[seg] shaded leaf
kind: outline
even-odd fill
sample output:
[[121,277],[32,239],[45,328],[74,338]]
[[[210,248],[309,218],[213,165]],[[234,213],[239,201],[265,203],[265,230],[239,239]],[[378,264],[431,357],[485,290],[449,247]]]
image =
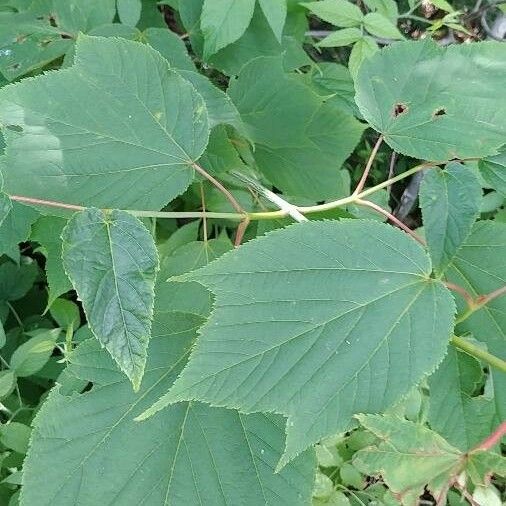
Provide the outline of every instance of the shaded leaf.
[[67,70],[49,74],[0,89],[0,123],[17,125],[21,132],[5,131],[7,144],[5,170],[5,185],[7,192],[90,206],[129,208],[159,209],[186,189],[193,177],[192,163],[200,157],[207,143],[209,130],[206,109],[201,97],[190,84],[168,68],[166,60],[148,46],[118,38],[80,37],[77,46],[76,64]]
[[484,98],[483,88],[475,84],[482,81],[482,75],[487,74],[487,97],[495,97],[503,87],[504,67],[506,63],[506,46],[498,42],[489,42],[442,47],[428,39],[424,41],[398,43],[383,49],[362,66],[358,76],[356,101],[365,119],[378,131],[384,134],[386,140],[395,151],[424,160],[443,161],[493,155],[504,142],[506,134],[506,125],[502,119],[506,113],[506,102]]
[[499,192],[502,196],[506,198],[506,149],[496,156],[481,160],[479,165],[481,174],[485,181],[493,188]]
[[37,211],[30,207],[13,201],[11,210],[7,215],[0,226],[0,255],[5,254],[18,263],[20,256],[18,244],[29,239],[32,224],[35,222],[39,215]]
[[420,204],[422,211],[424,228],[429,250],[435,271],[438,275],[442,274],[451,262],[457,251],[469,235],[475,220],[479,217],[482,198],[481,185],[474,171],[469,168],[457,163],[451,163],[443,170],[436,168],[430,170],[425,174],[420,187]]
[[38,270],[36,262],[29,258],[23,257],[23,261],[18,265],[10,261],[6,261],[0,264],[0,301],[13,301],[18,300],[24,297],[32,287],[38,275]]
[[430,262],[420,247],[403,233],[383,224],[357,220],[339,222],[307,222],[274,232],[250,242],[200,270],[179,279],[196,280],[212,290],[216,297],[215,307],[210,319],[203,328],[188,365],[169,393],[150,409],[148,414],[152,414],[171,403],[192,399],[240,409],[245,412],[274,411],[287,414],[287,446],[282,464],[322,438],[350,427],[352,415],[361,411],[381,411],[397,400],[440,362],[446,349],[453,317],[453,305],[450,295],[440,283],[429,278]]
[[142,223],[128,213],[121,211],[112,211],[106,214],[98,209],[89,209],[75,215],[63,231],[63,259],[64,267],[82,303],[91,330],[132,382],[136,391],[140,386],[146,361],[148,342],[150,337],[154,298],[154,285],[158,268],[158,259],[152,237]]

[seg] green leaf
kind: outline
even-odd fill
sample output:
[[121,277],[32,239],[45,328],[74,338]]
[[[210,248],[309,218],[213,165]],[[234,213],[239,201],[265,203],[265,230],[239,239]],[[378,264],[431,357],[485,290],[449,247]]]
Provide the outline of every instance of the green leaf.
[[398,6],[396,0],[364,0],[364,3],[371,9],[388,18],[392,22],[396,23],[399,12],[398,11]]
[[154,294],[154,285],[158,268],[158,258],[152,237],[142,223],[128,213],[116,210],[106,213],[97,209],[89,209],[74,215],[63,232],[63,259],[64,267],[83,305],[89,326],[96,337],[107,350],[131,381],[135,390],[139,389],[145,366],[153,312]]
[[346,0],[322,0],[320,1],[300,4],[309,9],[312,13],[327,22],[339,27],[352,27],[359,26],[363,20],[364,16],[359,8],[354,4]]
[[502,119],[506,114],[506,101],[484,100],[482,90],[477,84],[486,73],[488,96],[494,96],[502,91],[506,58],[506,46],[498,42],[456,45],[442,47],[428,39],[424,41],[398,43],[382,50],[370,58],[361,68],[356,83],[356,101],[364,117],[374,129],[382,133],[390,146],[396,151],[422,160],[445,161],[454,159],[477,158],[496,154],[506,136],[506,124]]
[[440,282],[430,279],[430,262],[423,250],[405,234],[386,225],[368,221],[351,220],[340,222],[307,222],[276,231],[249,242],[200,270],[179,279],[196,280],[212,290],[216,297],[214,312],[204,327],[187,366],[168,394],[148,411],[152,414],[171,403],[189,399],[204,401],[216,406],[234,407],[244,412],[275,411],[287,415],[287,446],[281,465],[321,438],[349,428],[354,414],[363,411],[381,411],[403,396],[441,361],[446,349],[452,324],[454,308],[451,296]]
[[479,217],[482,198],[481,185],[475,172],[470,168],[457,163],[450,163],[444,171],[438,168],[429,170],[424,176],[420,189],[420,204],[422,211],[424,228],[429,250],[435,271],[438,275],[442,274],[451,262],[457,251],[469,235],[475,220]]
[[166,60],[148,46],[123,39],[80,37],[77,46],[76,63],[72,68],[49,74],[0,89],[0,124],[16,126],[21,132],[5,129],[7,145],[4,177],[7,192],[88,206],[151,209],[159,209],[186,189],[193,177],[192,163],[201,156],[207,143],[209,130],[206,108],[201,97],[190,84],[168,68]]
[[52,317],[61,329],[66,329],[70,327],[75,330],[80,326],[80,316],[79,307],[72,301],[65,299],[59,298],[52,303],[49,311]]
[[289,195],[306,197],[315,200],[335,197],[339,190],[338,169],[357,144],[363,131],[363,125],[350,115],[346,114],[314,93],[297,75],[284,73],[280,58],[258,58],[245,65],[238,78],[230,83],[229,93],[241,115],[255,144],[254,157],[259,169],[273,184]]
[[391,39],[403,39],[404,37],[395,24],[382,14],[376,12],[368,13],[364,18],[364,28],[371,34],[380,37]]
[[23,257],[23,262],[17,265],[10,261],[6,261],[0,264],[0,301],[14,301],[23,298],[32,287],[38,275],[38,270],[36,262],[29,258]]
[[35,335],[15,350],[10,361],[10,367],[17,377],[25,377],[30,376],[41,370],[43,366],[47,363],[55,347],[56,341],[61,332],[60,329],[52,329],[50,330],[44,330],[34,331]]
[[[463,287],[475,298],[492,292],[506,285],[506,223],[487,221],[480,221],[474,225],[472,233],[457,253],[446,274],[450,281]],[[502,296],[495,299],[479,310],[474,313],[457,327],[458,335],[469,333],[476,339],[486,344],[489,352],[506,360],[506,297]],[[506,419],[506,374],[491,369],[490,373],[493,377],[494,397],[497,412],[500,419]],[[457,300],[459,312],[465,312],[468,306],[459,296]]]
[[315,465],[313,452],[307,452],[279,473],[274,475],[275,465],[284,448],[284,421],[280,416],[268,414],[245,415],[196,403],[179,404],[142,423],[133,420],[170,386],[184,365],[198,327],[206,317],[175,308],[168,291],[157,293],[153,334],[144,382],[139,392],[135,394],[109,358],[94,341],[85,342],[72,355],[68,373],[95,383],[91,391],[66,397],[57,386],[52,392],[35,419],[31,445],[24,467],[22,504],[46,506],[68,506],[69,498],[83,506],[93,506],[104,503],[136,506],[140,503],[186,505],[200,504],[221,505],[309,505]]
[[[16,376],[12,371],[8,370],[4,370],[0,372],[0,399],[4,399],[10,395],[14,391],[16,384]],[[1,328],[1,322],[0,325]]]
[[[414,500],[423,493],[424,486],[428,485],[429,490],[438,491],[447,482],[458,468],[463,455],[436,433],[423,426],[394,416],[368,415],[358,415],[357,417],[362,425],[375,434],[382,441],[376,446],[365,448],[356,453],[353,459],[353,464],[362,472],[368,474],[380,474],[385,482],[392,492]],[[415,504],[407,501],[402,504]]]
[[4,218],[3,222],[0,226],[0,255],[5,254],[17,262],[19,261],[20,254],[18,245],[28,239],[30,235],[31,227],[38,217],[39,213],[31,207],[20,204],[13,201],[11,212]]
[[476,389],[480,387],[483,375],[481,366],[477,360],[468,355],[450,347],[448,354],[443,362],[429,380],[430,391],[428,420],[432,428],[445,438],[448,442],[461,450],[466,451],[481,442],[494,431],[496,420],[495,408],[493,400],[483,395],[476,395]]
[[488,184],[506,198],[506,148],[501,153],[495,156],[481,160],[479,164],[481,175]]
[[0,443],[6,447],[15,451],[20,454],[24,454],[27,452],[31,431],[30,427],[18,422],[11,422],[7,424],[2,424],[0,431]]
[[12,203],[8,195],[4,194],[5,193],[0,192],[0,228],[12,209]]
[[71,290],[72,286],[68,277],[64,270],[61,256],[62,252],[62,246],[61,235],[66,224],[67,220],[58,217],[48,216],[41,216],[35,223],[32,228],[31,240],[38,242],[41,246],[46,260],[45,268],[49,291],[48,298],[48,307],[61,295]]
[[255,5],[255,0],[204,0],[201,18],[201,28],[205,39],[204,48],[204,59],[207,59],[221,49],[229,45],[239,39],[245,32],[253,16]]
[[443,10],[450,13],[455,11],[455,10],[451,5],[450,3],[445,0],[430,0],[430,4],[431,3],[439,9]]
[[197,70],[188,52],[184,43],[178,35],[171,31],[165,28],[149,28],[141,34],[141,40],[156,49],[169,63],[172,68],[180,70],[195,71]]
[[348,65],[349,70],[353,78],[356,79],[359,70],[365,60],[368,59],[377,52],[379,49],[378,45],[373,38],[368,36],[364,36],[359,40],[355,43],[350,54]]
[[282,35],[287,15],[287,4],[286,0],[259,0],[259,3],[265,16],[277,39],[281,42]]
[[117,9],[119,18],[121,23],[132,26],[136,26],[140,19],[142,7],[142,3],[141,0],[117,0]]
[[337,47],[346,46],[355,42],[362,38],[362,33],[360,29],[356,28],[346,28],[344,29],[338,30],[332,33],[320,41],[317,45],[319,47]]

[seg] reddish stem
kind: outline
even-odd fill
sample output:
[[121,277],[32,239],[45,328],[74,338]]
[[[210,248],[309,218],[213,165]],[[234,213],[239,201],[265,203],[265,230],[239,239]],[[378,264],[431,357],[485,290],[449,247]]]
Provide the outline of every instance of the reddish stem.
[[247,214],[246,212],[235,198],[222,184],[206,171],[196,163],[193,163],[192,166],[195,170],[205,178],[211,182],[227,199],[233,207],[235,211],[246,216]]
[[476,447],[475,447],[473,451],[482,450],[486,451],[491,449],[495,446],[500,443],[502,438],[506,435],[506,421],[503,421],[498,427],[495,431],[484,440]]
[[463,297],[470,308],[473,309],[477,306],[474,299],[472,295],[464,288],[451,282],[445,281],[444,283],[447,288],[457,293]]
[[39,199],[26,197],[22,196],[10,195],[10,199],[14,201],[21,202],[34,205],[40,205],[59,208],[66,209],[74,211],[82,211],[87,208],[82,206],[77,205],[67,204],[59,202]]
[[493,300],[505,294],[506,294],[506,285],[486,295],[482,295],[476,298],[476,304],[482,306],[487,304]]
[[425,241],[406,225],[392,214],[378,205],[372,202],[359,199],[355,201],[356,204],[365,206],[370,208],[385,216],[393,223],[403,230],[417,241],[424,246],[426,245]]
[[380,135],[373,148],[370,155],[363,173],[361,178],[353,194],[354,195],[358,195],[362,191],[364,187],[371,168],[376,156],[379,149],[384,139],[383,135]]
[[250,222],[250,218],[245,218],[239,225],[236,232],[236,236],[235,238],[234,245],[236,248],[240,246],[247,228]]

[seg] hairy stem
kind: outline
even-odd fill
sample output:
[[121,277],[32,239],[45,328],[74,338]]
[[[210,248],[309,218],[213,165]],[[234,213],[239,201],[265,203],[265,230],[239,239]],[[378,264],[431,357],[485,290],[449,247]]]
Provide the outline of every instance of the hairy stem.
[[461,337],[455,335],[450,339],[450,343],[457,348],[476,358],[505,373],[506,373],[506,361],[505,361],[498,357],[473,344],[472,342]]

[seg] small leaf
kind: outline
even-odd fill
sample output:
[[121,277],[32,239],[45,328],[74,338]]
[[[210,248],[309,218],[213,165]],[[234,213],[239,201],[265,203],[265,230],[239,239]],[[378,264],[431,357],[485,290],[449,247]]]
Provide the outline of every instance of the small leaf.
[[24,297],[32,287],[37,277],[38,273],[37,263],[30,258],[23,257],[23,261],[19,266],[7,260],[0,265],[0,301],[13,301],[18,300]]
[[381,411],[403,396],[441,361],[447,346],[454,310],[451,296],[441,283],[430,279],[430,262],[424,251],[405,234],[384,224],[358,220],[307,222],[276,231],[247,243],[205,267],[178,279],[198,281],[211,289],[216,296],[214,311],[204,327],[187,366],[170,391],[149,412],[155,412],[171,403],[193,399],[250,412],[275,410],[288,416],[286,452],[282,464],[322,438],[350,428],[353,414],[362,411]]
[[0,428],[0,443],[6,447],[16,452],[24,455],[27,452],[31,431],[30,427],[18,422],[11,422],[7,424],[3,424]]
[[356,101],[364,117],[374,129],[383,134],[389,145],[396,151],[418,159],[442,162],[455,159],[478,158],[497,154],[506,137],[506,123],[502,120],[506,115],[506,101],[483,100],[482,90],[475,84],[481,81],[483,75],[487,74],[487,89],[491,96],[501,93],[504,85],[504,67],[506,63],[506,45],[499,42],[453,45],[443,47],[428,39],[424,41],[399,42],[383,49],[371,57],[361,68],[356,81]]
[[354,4],[346,0],[322,0],[320,1],[300,4],[309,9],[312,13],[321,19],[336,26],[345,28],[348,27],[356,27],[360,25],[363,20],[364,16],[359,8]]
[[80,314],[78,306],[74,302],[65,299],[59,298],[52,303],[49,310],[52,317],[61,329],[66,329],[70,327],[75,331],[80,325]]
[[376,11],[384,16],[394,23],[396,23],[399,12],[398,11],[398,6],[396,0],[364,0],[364,2],[371,10]]
[[430,4],[431,3],[436,7],[449,13],[454,12],[454,8],[445,0],[430,0]]
[[145,366],[153,313],[154,287],[158,265],[158,259],[153,239],[142,223],[127,212],[114,210],[108,213],[95,209],[89,209],[74,215],[63,232],[63,259],[64,267],[83,305],[89,326],[96,337],[107,350],[132,382],[135,390],[139,389]]
[[[16,375],[10,370],[5,370],[0,372],[0,400],[4,399],[10,395],[14,391],[16,384]],[[1,322],[0,327],[1,329]]]
[[429,490],[437,491],[444,483],[449,481],[464,455],[446,442],[441,436],[421,425],[392,416],[383,415],[358,415],[357,417],[361,424],[382,440],[377,446],[369,447],[358,451],[353,458],[353,464],[362,472],[370,475],[380,474],[387,485],[396,494],[406,494],[408,490],[413,497],[418,497],[423,491],[424,486],[428,485]]
[[141,14],[142,5],[141,0],[117,0],[117,9],[119,18],[121,23],[132,26],[136,26],[140,18]]
[[435,272],[440,276],[451,262],[454,256],[469,235],[475,221],[479,216],[482,197],[481,185],[474,171],[469,168],[457,163],[450,163],[444,171],[438,168],[429,170],[425,175],[420,188],[420,205],[422,209],[423,222],[427,241]]
[[350,54],[348,65],[350,73],[355,80],[357,78],[358,72],[364,61],[368,59],[378,51],[379,47],[372,37],[364,36],[359,40],[355,43]]
[[287,15],[287,0],[259,0],[259,3],[265,16],[277,39],[281,42],[282,35]]
[[316,45],[319,47],[337,47],[346,46],[355,42],[362,38],[363,35],[360,29],[356,28],[346,28],[333,32],[322,40]]
[[55,347],[56,340],[61,333],[60,329],[52,329],[50,330],[40,330],[26,342],[17,348],[12,355],[10,362],[10,367],[18,377],[25,377],[30,376],[42,369],[49,359],[52,354]]
[[488,184],[506,198],[506,148],[501,153],[495,156],[481,160],[479,164],[481,175]]
[[387,17],[377,12],[373,12],[366,15],[364,19],[364,27],[372,35],[389,39],[403,39],[404,37],[395,24],[390,21]]
[[255,6],[255,0],[204,0],[201,18],[201,29],[204,36],[204,58],[206,60],[221,49],[233,43],[243,35],[247,28],[252,18]]

